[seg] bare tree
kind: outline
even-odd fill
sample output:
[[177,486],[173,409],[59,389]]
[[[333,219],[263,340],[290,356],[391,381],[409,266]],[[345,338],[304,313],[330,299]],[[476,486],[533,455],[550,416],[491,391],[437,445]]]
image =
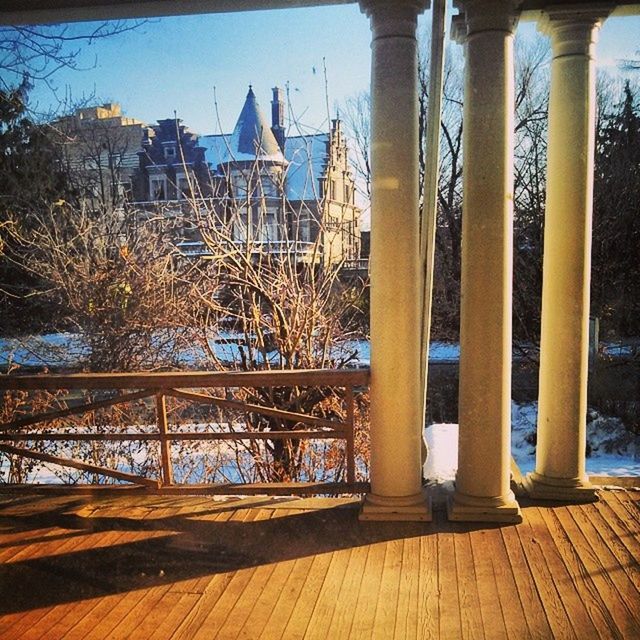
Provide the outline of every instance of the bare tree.
[[[30,83],[44,82],[52,92],[57,93],[51,79],[63,68],[82,69],[81,54],[84,48],[90,47],[97,41],[124,33],[138,28],[146,21],[107,21],[99,23],[91,23],[85,26],[63,24],[0,26],[0,87],[5,91],[18,84],[26,77]],[[95,66],[95,61],[89,66]]]
[[43,125],[57,150],[59,166],[65,171],[71,186],[88,207],[96,211],[114,211],[124,206],[130,194],[132,175],[138,164],[138,153],[141,147],[145,126],[142,122],[120,115],[119,105],[108,104],[101,107],[73,109],[69,115]]
[[[354,284],[344,284],[339,277],[342,260],[332,259],[330,243],[338,237],[318,213],[323,208],[322,198],[313,208],[296,208],[283,197],[265,195],[284,191],[271,189],[270,182],[286,179],[285,175],[274,175],[269,167],[258,160],[242,170],[242,185],[234,173],[236,191],[225,198],[193,202],[194,225],[202,240],[201,259],[195,263],[191,275],[193,282],[190,308],[194,311],[188,325],[198,328],[195,337],[207,359],[207,368],[251,370],[341,368],[357,358],[357,347],[349,340],[358,336]],[[260,480],[316,479],[341,472],[344,459],[340,455],[340,468],[326,467],[328,459],[312,449],[302,439],[242,442],[241,448],[255,463],[255,472]],[[277,406],[289,411],[301,412],[329,418],[342,416],[343,409],[336,391],[330,388],[281,387],[249,390],[241,389],[230,392],[236,400],[264,406]],[[256,430],[288,430],[292,425],[286,420],[254,414],[246,417],[248,429]]]
[[371,108],[370,93],[362,92],[352,97],[348,98],[342,113],[347,127],[353,139],[353,165],[356,172],[356,183],[361,185],[361,191],[366,198],[370,199],[371,194],[370,137],[370,112]]

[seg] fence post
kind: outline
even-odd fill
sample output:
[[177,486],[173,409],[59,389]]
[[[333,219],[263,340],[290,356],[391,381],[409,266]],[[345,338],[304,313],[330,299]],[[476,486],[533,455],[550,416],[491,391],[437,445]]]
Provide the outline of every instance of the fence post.
[[347,483],[355,483],[356,479],[355,474],[355,442],[354,399],[353,386],[349,385],[345,387],[345,396],[347,415],[346,451],[347,463]]
[[168,432],[166,408],[166,400],[164,394],[157,392],[156,397],[157,420],[160,437],[161,462],[163,485],[169,485],[173,484],[173,474],[170,449],[170,441],[168,437]]

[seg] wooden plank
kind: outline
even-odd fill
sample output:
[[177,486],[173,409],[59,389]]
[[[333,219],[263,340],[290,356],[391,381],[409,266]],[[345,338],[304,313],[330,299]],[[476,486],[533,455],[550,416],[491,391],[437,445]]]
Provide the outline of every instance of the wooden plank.
[[223,399],[206,394],[182,391],[174,389],[167,390],[166,395],[194,401],[203,402],[224,408],[240,411],[246,413],[256,413],[275,417],[292,422],[309,424],[333,429],[340,433],[349,426],[347,423],[336,420],[330,420],[306,414],[242,402]]
[[308,623],[313,611],[316,600],[324,582],[331,562],[333,557],[333,553],[323,553],[315,556],[314,560],[309,569],[309,572],[299,593],[281,637],[290,640],[302,639],[308,627]]
[[171,457],[171,444],[168,438],[169,431],[167,421],[166,401],[164,394],[158,393],[156,396],[156,409],[157,421],[160,438],[160,453],[163,485],[173,485],[173,469]]
[[382,575],[375,615],[373,619],[373,633],[371,637],[383,640],[393,637],[400,587],[400,575],[402,571],[402,557],[404,540],[400,539],[390,540],[386,543],[386,551],[382,571]]
[[[577,585],[572,581],[570,573],[558,549],[558,543],[554,538],[541,513],[542,509],[535,506],[527,510],[528,520],[532,530],[537,533],[537,539],[542,546],[542,551],[552,577],[562,601],[568,622],[581,637],[602,637],[599,632],[578,592]],[[545,511],[558,511],[555,507],[551,508],[547,507]]]
[[400,577],[398,591],[398,596],[393,633],[393,637],[403,640],[417,637],[418,627],[418,608],[420,576],[420,536],[414,535],[408,535],[403,541]]
[[[271,580],[278,563],[269,563],[267,564],[259,564],[252,573],[250,578],[215,636],[216,638],[234,640],[238,638],[241,630],[246,624],[250,615],[254,610],[255,606],[262,595],[266,587]],[[277,516],[275,511],[263,511],[267,518]],[[257,637],[257,633],[253,637]]]
[[[76,624],[80,616],[92,609],[100,602],[101,598],[92,599],[58,604],[28,612],[20,617],[18,624],[11,632],[17,634],[13,637],[28,638],[43,638],[47,639],[55,637],[51,629],[54,627],[58,628],[62,626],[70,627]],[[116,532],[112,535],[106,533],[101,536],[94,536],[94,546],[90,548],[118,543],[122,541],[129,542],[131,538],[131,533]],[[76,553],[84,549],[66,548],[65,553]],[[73,588],[73,583],[69,583],[69,588]]]
[[634,519],[629,517],[629,513],[623,504],[618,500],[617,496],[618,492],[604,492],[601,499],[607,510],[607,520],[614,528],[620,537],[621,542],[637,557],[640,557],[640,537],[637,533],[637,527],[633,527]]
[[240,639],[251,640],[259,637],[267,626],[269,618],[272,612],[280,594],[284,588],[291,574],[295,564],[295,559],[278,562],[273,569],[271,576],[260,594],[236,637]]
[[[153,605],[157,598],[169,589],[166,578],[158,575],[153,577],[149,576],[150,585],[118,593],[116,597],[111,599],[111,605],[107,611],[103,611],[100,617],[96,619],[95,612],[99,605],[86,617],[94,621],[90,628],[86,629],[84,637],[88,640],[94,639],[99,640],[110,637],[128,637],[127,633],[120,634],[120,625],[126,629],[133,616],[134,623],[142,618],[149,605]],[[170,530],[159,530],[154,532],[144,531],[138,540],[144,540],[149,539],[149,534],[158,535],[171,534]],[[171,515],[172,509],[162,510],[163,517]],[[147,514],[142,520],[147,520],[151,514]],[[158,581],[166,583],[158,585]],[[158,573],[160,572],[161,566],[159,566]],[[74,628],[74,633],[78,631]]]
[[[156,582],[164,582],[164,584],[154,584],[142,589],[142,596],[136,601],[128,598],[125,594],[118,605],[112,609],[106,617],[106,621],[99,624],[95,632],[96,637],[114,637],[131,638],[141,625],[144,620],[154,612],[158,604],[171,588],[171,575],[163,576],[157,575]],[[141,515],[140,519],[148,523],[149,527],[154,527],[156,521],[172,520],[180,511],[180,503],[170,500],[163,503],[158,503]],[[138,511],[127,509],[119,513],[131,518]],[[160,535],[165,535],[172,532],[170,526],[154,532]],[[158,575],[162,570],[162,558],[157,558],[158,568]],[[109,631],[108,627],[109,621],[113,625]],[[103,512],[99,511],[101,517]]]
[[[550,539],[548,529],[540,524],[539,517],[532,527],[531,520],[536,507],[527,507],[523,523],[516,528],[529,569],[534,581],[551,630],[551,637],[567,639],[577,639],[574,627],[565,609],[563,595],[560,594],[558,582],[564,577],[555,573],[558,562],[557,557],[548,561],[546,556],[553,553],[553,549],[544,541]],[[567,609],[572,605],[567,602]]]
[[30,557],[48,553],[51,549],[51,542],[57,542],[56,549],[64,549],[64,541],[77,538],[84,533],[55,526],[45,528],[23,529],[24,524],[19,523],[20,529],[10,535],[5,534],[1,536],[0,564],[9,564],[13,562],[19,562]]
[[305,640],[323,640],[328,637],[328,629],[336,607],[338,598],[345,576],[351,553],[351,549],[334,551],[322,586],[315,600],[315,605],[309,617],[304,635]]
[[562,527],[570,537],[586,570],[609,612],[622,637],[629,637],[640,632],[640,598],[637,589],[627,575],[617,563],[615,557],[599,537],[596,530],[586,518],[580,516],[580,507],[559,509],[557,514]]
[[585,513],[611,551],[615,555],[623,569],[634,583],[636,588],[640,593],[640,566],[638,560],[640,556],[640,543],[628,534],[628,530],[608,504],[604,498],[598,504],[585,505]]
[[[96,606],[100,598],[94,598],[77,601],[72,601],[52,607],[47,615],[40,619],[37,625],[32,625],[29,630],[21,634],[21,638],[47,640],[64,637],[65,633],[92,609]],[[127,538],[129,532],[115,531],[102,532],[94,547],[116,545]]]
[[109,477],[155,488],[159,487],[159,481],[134,475],[127,473],[105,468],[100,466],[88,464],[74,459],[63,458],[44,453],[4,444],[0,444],[0,451],[14,455],[35,459],[66,467],[69,467],[90,472]]
[[200,372],[151,372],[55,374],[0,376],[0,389],[5,390],[112,389],[152,389],[157,390],[220,387],[316,386],[367,385],[369,380],[369,369],[301,369],[291,370]]
[[[181,638],[191,638],[224,591],[236,571],[229,571],[200,577],[178,583],[173,584],[169,592],[184,595],[196,594],[197,598],[187,613],[179,620],[171,620],[172,633],[170,637]],[[217,523],[222,523],[232,519],[236,521],[251,514],[248,509],[240,512],[232,509],[206,515],[207,521],[211,520]],[[133,634],[143,640],[151,640],[142,628],[140,634]],[[153,633],[164,640],[165,636]]]
[[599,631],[600,637],[620,638],[619,632],[606,604],[608,595],[606,590],[601,592],[590,573],[583,563],[584,552],[577,543],[581,542],[576,539],[575,532],[566,531],[560,523],[561,508],[541,510],[541,514],[547,525],[574,585],[594,625]]
[[[176,639],[192,640],[196,638],[213,638],[225,620],[242,591],[250,579],[255,567],[244,568],[214,575],[210,580],[202,597],[188,618],[179,626],[174,635]],[[260,514],[260,509],[241,509],[232,513],[229,522],[250,522],[258,518]]]
[[[1,635],[5,637],[22,638],[28,633],[36,637],[44,635],[50,624],[66,613],[64,604],[57,605],[53,604],[24,611],[20,611],[2,616],[0,622]],[[28,545],[20,550],[19,554],[13,554],[12,561],[18,563],[29,560],[33,557],[37,557],[35,553],[41,557],[46,557],[50,554],[56,554],[61,555],[74,552],[81,542],[81,534],[61,542],[55,538],[47,543],[43,544]],[[24,567],[23,585],[14,585],[14,588],[23,588],[33,580],[38,581],[47,579],[47,575],[41,575],[39,571],[35,571]]]
[[[455,555],[455,570],[458,576],[457,585],[460,611],[461,637],[466,638],[476,638],[481,639],[485,637],[485,628],[483,624],[483,619],[479,594],[480,582],[481,577],[487,576],[477,576],[472,545],[472,537],[475,533],[461,532],[454,534],[453,542]],[[494,617],[498,615],[500,607],[499,602],[495,600],[493,613]]]
[[592,484],[600,486],[612,486],[624,488],[636,488],[640,487],[640,477],[636,476],[626,476],[622,477],[618,476],[598,476],[590,475],[589,480]]
[[[291,430],[285,431],[241,431],[219,432],[167,432],[166,441],[225,441],[258,440],[307,439],[346,439],[345,434],[341,431]],[[54,433],[22,433],[0,434],[0,441],[10,442],[53,441],[66,441],[70,442],[87,441],[156,441],[161,439],[158,433],[129,432],[111,433],[86,433],[56,432]]]
[[438,574],[438,539],[434,529],[437,524],[433,523],[429,526],[430,532],[420,537],[419,568],[419,587],[417,603],[418,610],[417,633],[417,640],[434,640],[439,637],[439,610],[440,590]]
[[180,593],[170,589],[164,596],[156,608],[147,615],[141,625],[134,629],[127,640],[165,640],[172,637],[181,623],[185,620],[197,604],[202,596],[197,593]]
[[[192,0],[184,0],[177,5],[167,0],[140,0],[134,3],[123,0],[112,0],[105,4],[103,0],[32,0],[27,4],[18,0],[6,0],[0,7],[0,22],[7,25],[24,24],[43,24],[85,21],[101,21],[104,17],[104,9],[108,6],[109,18],[113,20],[151,18],[169,16],[210,13],[221,13],[258,10],[269,11],[299,7],[309,7],[344,4],[354,4],[349,0],[212,0],[203,3]],[[541,11],[549,6],[542,0],[524,0],[518,8],[528,20],[538,20]],[[637,0],[618,0],[611,8],[612,15],[617,16],[637,15],[638,11]],[[571,1],[567,1],[565,7],[573,3]],[[574,3],[580,5],[585,3]]]
[[500,529],[509,527],[501,527],[499,528],[489,528],[485,530],[483,539],[484,547],[480,549],[480,553],[486,554],[491,562],[503,616],[507,637],[522,639],[531,637],[526,621],[528,613],[529,603],[523,603],[520,599],[513,571]]
[[259,636],[260,640],[279,640],[285,637],[284,632],[304,588],[306,581],[314,570],[314,564],[317,567],[325,562],[327,553],[322,556],[312,555],[296,559],[290,574],[283,586],[282,590],[274,604],[273,609],[262,631]]
[[[108,637],[101,634],[107,629],[112,629],[127,613],[130,609],[138,603],[145,593],[145,589],[141,588],[133,591],[110,594],[102,598],[94,599],[94,606],[88,610],[82,618],[76,619],[74,624],[65,633],[65,640],[80,640],[88,637],[103,638]],[[145,531],[127,532],[126,544],[132,544],[149,539],[151,533],[156,536],[166,534],[161,529],[153,532]],[[144,520],[150,515],[148,513],[140,519]],[[124,511],[124,516],[134,514]]]
[[221,496],[252,495],[290,496],[295,495],[307,496],[320,495],[361,494],[368,492],[370,485],[366,481],[352,484],[340,482],[267,482],[260,483],[176,484],[160,488],[128,485],[27,485],[3,485],[2,490],[10,494],[75,495],[133,495],[142,495],[148,498],[154,495],[166,496],[217,495]]
[[76,415],[148,397],[154,394],[149,389],[128,394],[121,394],[113,398],[103,400],[34,415],[15,420],[8,423],[0,424],[0,432],[18,429],[31,425],[45,423],[69,416]]
[[87,637],[96,639],[103,638],[116,637],[130,639],[141,623],[154,613],[161,613],[158,609],[160,603],[170,590],[171,583],[148,587],[141,591],[141,596],[137,600],[129,597],[121,600],[120,607],[116,606],[109,614],[111,627],[109,631],[106,624],[99,624],[94,632],[90,633]]
[[[470,533],[474,567],[475,571],[475,579],[478,584],[478,593],[480,604],[480,611],[482,618],[482,627],[486,638],[504,638],[508,637],[505,621],[505,603],[501,602],[492,560],[488,552],[487,543],[487,530],[480,530]],[[470,579],[467,575],[458,568],[458,584],[460,589],[461,581]],[[472,638],[476,637],[477,631],[473,630],[467,637]]]
[[336,599],[334,612],[327,630],[327,638],[349,638],[353,619],[353,615],[362,583],[365,568],[369,551],[369,545],[361,544],[351,550],[343,581]]
[[[536,527],[539,532],[544,532],[542,544],[546,560],[563,603],[567,618],[575,633],[582,637],[602,637],[599,630],[589,614],[586,605],[583,601],[576,585],[571,578],[571,575],[558,549],[558,543],[542,515],[543,511],[559,514],[563,507],[548,507],[544,509],[539,507],[532,507],[527,513],[531,527]],[[573,545],[577,542],[572,540]]]
[[[238,601],[254,579],[262,584],[263,575],[255,579],[255,574],[259,572],[260,566],[238,569],[209,613],[195,632],[193,639],[208,639],[217,637],[222,628],[232,613]],[[261,514],[260,509],[252,510],[245,521],[259,519]]]
[[[619,511],[621,518],[628,522],[638,522],[640,519],[640,504],[635,497],[637,492],[633,491],[613,491],[612,494],[619,504],[623,505],[623,509]],[[638,537],[640,533],[637,528],[630,529],[630,533],[636,537]],[[623,515],[626,510],[626,517]]]
[[[198,575],[172,584],[170,574],[163,583],[86,600],[57,600],[59,604],[0,617],[0,637],[41,638],[74,637],[182,638],[213,637],[218,629],[219,637],[268,638],[322,637],[326,638],[393,637],[409,640],[438,637],[495,637],[532,638],[569,637],[633,637],[640,624],[640,594],[636,580],[640,543],[636,538],[640,525],[628,515],[637,510],[635,501],[605,492],[600,503],[568,507],[524,507],[525,522],[517,527],[486,528],[442,522],[438,513],[434,523],[414,528],[408,524],[388,541],[363,543],[386,538],[385,531],[361,525],[349,548],[240,569],[248,574],[239,581],[235,570],[211,575]],[[216,503],[193,497],[124,495],[131,497],[74,505],[75,498],[42,499],[0,504],[0,548],[0,561],[15,550],[9,543],[36,554],[65,553],[64,543],[74,539],[59,538],[58,528],[35,528],[25,533],[35,539],[22,545],[15,532],[2,533],[1,523],[37,522],[39,514],[49,523],[55,511],[108,524],[108,519],[144,519],[151,529],[144,531],[109,531],[88,533],[66,551],[72,553],[115,543],[111,536],[121,536],[124,544],[167,534],[176,526],[197,545],[207,522],[241,521],[289,516],[300,511],[297,506],[314,509],[315,500],[284,502],[271,508],[264,498]],[[485,609],[489,599],[494,600],[494,614],[501,619],[478,628],[465,622]],[[439,617],[451,612],[463,622],[439,624]],[[440,630],[458,627],[456,632],[439,636]],[[317,504],[325,508],[331,504],[325,499]],[[31,559],[28,552],[15,561]]]
[[347,482],[356,482],[355,452],[355,430],[354,407],[354,398],[353,387],[347,386],[345,389],[345,401],[347,414],[346,425],[346,456]]
[[369,545],[369,551],[353,614],[353,620],[350,635],[354,640],[371,638],[374,630],[374,619],[377,607],[378,595],[381,588],[386,548],[386,542],[377,542]]
[[534,580],[515,527],[503,527],[500,531],[513,573],[519,599],[526,612],[526,621],[530,636],[537,640],[545,640],[553,635],[546,615],[544,606]]
[[437,538],[439,605],[439,634],[441,638],[462,638],[461,606],[460,606],[457,570],[452,569],[457,566],[458,560],[455,550],[455,534],[451,532],[451,525],[445,525],[446,531],[438,531]]

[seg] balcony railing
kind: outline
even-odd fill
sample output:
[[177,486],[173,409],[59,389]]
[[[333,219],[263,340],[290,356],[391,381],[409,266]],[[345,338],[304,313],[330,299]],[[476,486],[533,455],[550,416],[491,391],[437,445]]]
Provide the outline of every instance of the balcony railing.
[[[74,469],[156,491],[214,493],[333,493],[366,491],[365,482],[356,483],[356,465],[354,419],[354,394],[368,385],[369,370],[355,370],[289,370],[242,372],[121,373],[17,376],[0,376],[0,390],[7,392],[63,392],[69,397],[77,397],[77,391],[117,391],[116,395],[74,405],[72,401],[63,401],[56,409],[19,417],[0,425],[0,453]],[[345,444],[341,467],[343,482],[326,482],[190,484],[175,482],[171,444],[193,441],[291,441],[341,439]],[[93,462],[55,455],[45,449],[54,443],[88,442],[158,442],[157,477],[147,477]],[[231,399],[228,393],[216,396],[204,390],[271,389],[276,387],[331,388],[341,404],[338,414],[345,417],[337,419]],[[278,430],[234,429],[239,425],[231,421],[207,430],[173,430],[168,419],[166,401],[168,397],[247,415],[267,416],[279,425]],[[155,402],[156,422],[153,432],[147,424],[134,430],[130,424],[124,428],[99,429],[96,411],[128,403],[145,401],[150,398]],[[88,415],[83,427],[72,426],[60,427],[60,421],[71,416]],[[44,485],[5,485],[3,489],[38,488]],[[28,443],[46,443],[38,450],[17,445]],[[81,489],[91,489],[97,485],[75,485]]]
[[[224,242],[221,248],[226,250],[235,249],[240,251],[247,250],[252,254],[265,254],[281,256],[287,255],[292,256],[310,257],[313,254],[316,244],[312,242],[307,242],[292,240],[265,240],[261,241],[255,240],[236,240]],[[184,257],[209,257],[215,255],[208,244],[202,241],[183,241],[177,243],[176,247]],[[316,257],[319,259],[320,255]]]
[[342,267],[343,271],[349,271],[356,272],[362,274],[368,274],[369,270],[369,258],[358,258],[360,259],[345,260]]

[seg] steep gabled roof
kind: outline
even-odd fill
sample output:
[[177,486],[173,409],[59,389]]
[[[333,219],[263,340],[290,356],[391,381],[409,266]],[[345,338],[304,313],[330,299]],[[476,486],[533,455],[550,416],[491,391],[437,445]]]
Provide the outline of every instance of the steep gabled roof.
[[[328,153],[329,133],[324,133],[286,137],[285,142],[284,162],[286,166],[285,173],[285,194],[288,201],[307,200],[316,200],[320,198],[319,185],[319,180],[324,177],[328,161]],[[222,164],[229,162],[231,143],[231,137],[223,134],[216,134],[199,137],[199,145],[205,148],[205,158],[214,171]]]
[[245,102],[233,132],[228,142],[227,157],[220,162],[237,162],[259,160],[265,161],[284,162],[284,158],[275,137],[272,132],[269,124],[259,107],[254,93],[250,85]]
[[304,135],[289,137],[285,138],[285,157],[289,164],[285,176],[286,194],[288,201],[303,200],[317,200],[321,199],[320,186],[320,179],[325,176],[328,162],[329,133],[319,133],[318,134]]

